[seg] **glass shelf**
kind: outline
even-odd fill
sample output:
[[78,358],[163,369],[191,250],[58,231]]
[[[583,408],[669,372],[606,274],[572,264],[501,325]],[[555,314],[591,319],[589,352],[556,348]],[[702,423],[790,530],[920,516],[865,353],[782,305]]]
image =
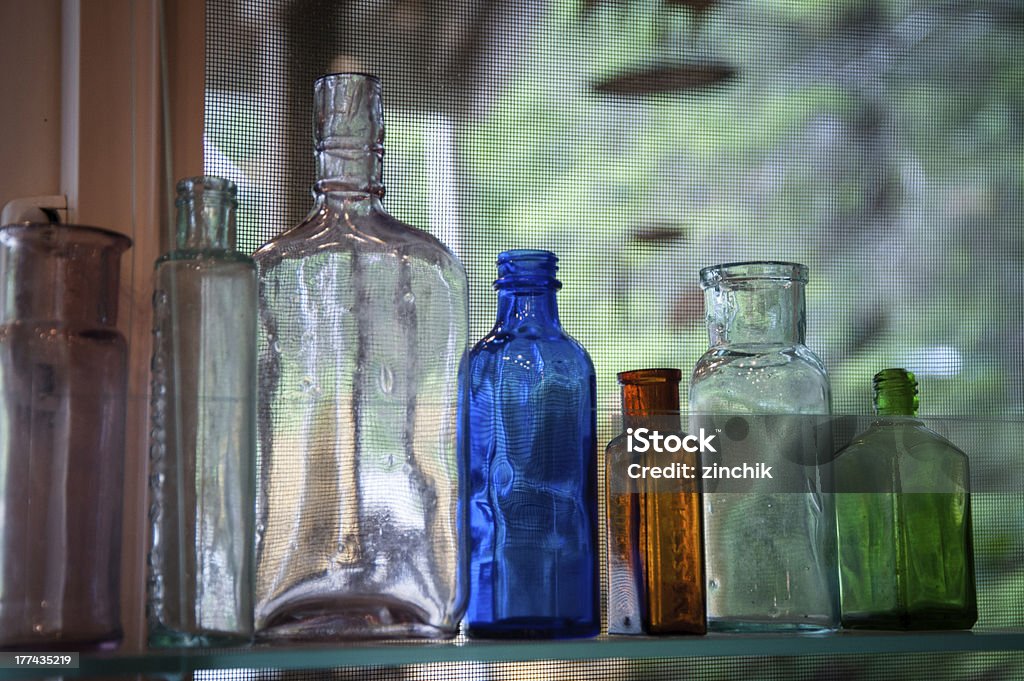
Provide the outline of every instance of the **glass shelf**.
[[750,656],[771,657],[858,654],[898,654],[940,652],[1024,651],[1024,629],[939,632],[892,632],[870,633],[844,631],[826,635],[794,635],[712,634],[702,637],[651,638],[645,637],[602,637],[591,640],[491,642],[486,641],[369,643],[338,645],[257,646],[249,648],[152,651],[144,654],[81,654],[79,669],[0,669],[0,679],[21,679],[60,675],[65,677],[108,676],[135,674],[174,676],[200,670],[246,669],[329,669],[343,667],[391,666],[445,662],[508,662],[519,661],[680,658],[704,658]]

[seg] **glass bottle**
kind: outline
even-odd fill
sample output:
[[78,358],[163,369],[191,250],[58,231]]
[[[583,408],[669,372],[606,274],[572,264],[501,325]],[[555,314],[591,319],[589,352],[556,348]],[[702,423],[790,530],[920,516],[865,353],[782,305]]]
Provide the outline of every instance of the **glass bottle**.
[[[826,418],[815,423],[804,415],[829,415],[831,398],[828,376],[822,363],[804,344],[806,266],[779,262],[742,262],[704,268],[700,274],[711,346],[695,365],[690,386],[691,433],[702,427],[708,432],[734,432],[738,421],[762,462],[787,473],[787,478],[744,480],[743,491],[715,491],[716,486],[704,481],[704,524],[709,628],[713,630],[829,630],[838,627],[839,618],[835,552],[834,502],[829,478],[817,464],[833,452]],[[817,448],[808,450],[803,437],[807,425],[817,427]],[[769,421],[764,415],[792,415]]]
[[969,629],[977,619],[970,509],[970,475],[967,455],[915,418],[918,404],[917,387],[913,374],[903,369],[885,369],[874,376],[874,404],[877,420],[838,454],[835,462],[838,545],[843,627],[854,628],[895,629]]
[[469,461],[468,506],[470,525],[470,600],[465,624],[467,634],[476,637],[527,637],[550,638],[582,637],[596,634],[600,625],[597,524],[595,374],[588,353],[560,327],[555,294],[562,286],[555,277],[557,259],[553,253],[537,250],[511,250],[498,256],[498,298],[497,321],[492,331],[469,352],[464,375],[462,454]]
[[256,277],[253,260],[235,250],[236,187],[228,179],[195,176],[177,184],[177,228],[174,248],[155,263],[150,466],[150,506],[151,544],[149,557],[148,604],[149,644],[156,646],[219,645],[250,640],[252,633],[252,559],[254,526]]
[[[663,454],[655,454],[648,440],[639,440],[640,434],[649,437],[653,430],[663,437],[674,435],[682,441],[679,417],[679,383],[682,373],[676,369],[648,369],[618,373],[622,394],[623,432],[606,447],[606,493],[608,521],[608,632],[614,634],[701,634],[706,633],[704,567],[699,461],[696,452],[663,448]],[[632,478],[629,466],[655,465],[679,475],[672,478]],[[630,444],[635,433],[638,439],[632,453]]]
[[8,649],[50,648],[60,650],[115,647],[120,641],[120,559],[127,351],[124,336],[116,329],[121,255],[131,246],[124,235],[89,227],[24,223],[0,228],[0,647]]
[[260,638],[453,637],[464,608],[457,447],[458,368],[465,351],[468,332],[467,279],[461,264],[438,240],[391,217],[382,206],[383,121],[379,80],[361,73],[324,76],[315,83],[315,202],[308,218],[260,248],[255,255],[259,278],[259,371],[256,629]]

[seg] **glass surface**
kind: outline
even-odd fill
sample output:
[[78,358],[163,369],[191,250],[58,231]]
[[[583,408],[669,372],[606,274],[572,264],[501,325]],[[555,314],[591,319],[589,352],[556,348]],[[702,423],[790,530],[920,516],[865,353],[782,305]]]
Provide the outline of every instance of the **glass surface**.
[[319,79],[315,86],[317,178],[314,207],[305,221],[263,246],[255,255],[259,276],[259,483],[255,625],[260,638],[453,637],[464,606],[456,440],[457,374],[467,341],[466,275],[457,259],[436,239],[393,218],[381,207],[383,123],[379,81],[369,76],[343,74]]
[[[660,435],[682,437],[679,420],[679,369],[650,369],[622,372],[618,376],[622,388],[623,432],[608,444],[605,453],[607,520],[607,610],[608,632],[612,634],[667,634],[680,633],[703,634],[706,630],[702,508],[699,485],[681,480],[636,480],[634,489],[622,490],[612,476],[628,475],[627,468],[633,463],[663,466],[665,462],[650,451],[650,457],[630,452],[629,440],[632,433],[640,428],[657,431]],[[697,454],[680,451],[671,456],[672,463],[689,465],[693,471],[699,463]]]
[[971,514],[970,477],[967,455],[916,419],[916,383],[910,373],[892,368],[875,375],[875,404],[879,418],[836,457],[838,547],[843,627],[854,628],[905,629],[947,629],[970,628],[977,620]]
[[[704,496],[704,524],[709,628],[716,630],[829,630],[839,625],[833,496],[827,482],[812,464],[803,469],[805,493],[770,493],[758,490],[771,487],[773,480],[752,480],[746,493],[718,493],[706,488]],[[711,348],[697,361],[690,383],[691,432],[724,428],[730,414],[830,414],[830,391],[824,364],[804,345],[804,289],[808,274],[804,266],[786,263],[737,263],[706,268],[700,272]],[[803,460],[816,454],[799,451],[795,433],[762,429],[750,435],[761,440],[761,460],[780,469],[786,460]]]
[[229,181],[213,177],[196,177],[178,183],[176,247],[156,261],[155,272],[150,461],[150,546],[147,608],[150,646],[229,645],[252,637],[256,365],[256,276],[252,259],[234,250],[235,186]]
[[130,245],[129,239],[113,232],[81,226],[20,224],[0,228],[0,649],[48,648],[61,650],[116,646],[121,640],[120,597],[120,559],[127,351],[124,337],[116,329],[120,256]]
[[557,258],[550,251],[514,250],[498,256],[498,304],[496,326],[470,351],[464,372],[461,448],[469,469],[467,500],[470,529],[470,599],[464,627],[468,636],[560,638],[596,635],[600,624],[598,568],[595,391],[594,368],[584,348],[561,328],[555,295],[561,284],[555,278]]

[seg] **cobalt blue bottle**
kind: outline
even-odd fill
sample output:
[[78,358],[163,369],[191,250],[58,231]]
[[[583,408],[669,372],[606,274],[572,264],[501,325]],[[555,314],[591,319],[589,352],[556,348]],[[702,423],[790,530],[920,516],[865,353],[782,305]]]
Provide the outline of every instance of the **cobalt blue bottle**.
[[596,635],[600,624],[598,568],[596,457],[595,372],[587,352],[560,327],[555,294],[562,286],[555,277],[557,257],[542,250],[511,250],[498,256],[498,310],[495,328],[473,348],[464,367],[461,448],[469,469],[468,512],[470,527],[470,601],[465,623],[468,636],[498,638],[570,638]]

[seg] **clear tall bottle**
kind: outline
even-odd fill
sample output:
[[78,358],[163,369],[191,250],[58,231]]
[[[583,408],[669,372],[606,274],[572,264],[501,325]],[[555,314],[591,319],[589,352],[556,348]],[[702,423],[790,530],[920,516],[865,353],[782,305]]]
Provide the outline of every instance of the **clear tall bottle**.
[[[820,360],[804,345],[806,266],[779,262],[744,262],[705,267],[700,274],[711,346],[694,367],[690,388],[691,432],[730,430],[736,421],[729,415],[745,415],[743,420],[761,462],[791,474],[784,491],[780,479],[746,480],[744,492],[716,492],[711,484],[704,491],[704,524],[709,628],[713,630],[828,630],[838,627],[839,617],[835,553],[834,503],[829,480],[819,467],[820,451],[799,451],[805,446],[801,434],[808,422],[799,415],[830,414],[830,387],[826,371]],[[819,441],[831,455],[830,435],[819,425]],[[789,418],[765,420],[763,415],[793,415]]]
[[[683,450],[655,452],[647,439],[642,452],[630,451],[631,436],[656,432],[662,437],[685,438],[680,430],[679,369],[647,369],[618,373],[622,394],[623,433],[610,442],[606,449],[606,493],[608,532],[608,584],[607,597],[608,631],[612,634],[702,634],[706,632],[705,592],[699,459],[696,453]],[[632,478],[628,467],[634,465],[652,465],[678,474],[678,478]],[[675,468],[673,464],[685,465],[689,469]],[[634,449],[641,449],[639,438]]]
[[586,351],[561,328],[555,295],[562,285],[555,277],[557,259],[553,253],[537,250],[512,250],[498,255],[498,318],[492,331],[472,348],[465,366],[461,447],[469,469],[468,509],[470,524],[470,600],[465,625],[468,636],[562,638],[596,635],[600,625],[598,569],[595,385],[594,368]]
[[315,84],[315,203],[307,219],[260,248],[255,255],[259,276],[259,358],[257,560],[255,627],[260,638],[453,637],[464,608],[458,461],[456,457],[458,372],[468,335],[467,280],[460,262],[436,239],[391,217],[381,205],[383,136],[380,84],[377,78],[357,73],[321,77]]
[[184,179],[177,184],[177,222],[174,248],[155,263],[150,466],[150,512],[151,534],[147,609],[150,646],[220,645],[248,641],[252,635],[252,590],[254,521],[256,277],[254,261],[235,250],[236,187],[229,180],[209,176]]
[[917,387],[913,374],[903,369],[885,369],[874,376],[874,403],[877,419],[836,456],[836,470],[838,546],[843,626],[849,628],[892,629],[969,629],[977,619],[970,504],[970,475],[967,455],[915,418],[918,404]]
[[46,648],[65,651],[92,647],[112,648],[121,640],[120,571],[127,364],[126,340],[116,327],[121,256],[132,243],[123,235],[91,227],[24,223],[0,227],[0,648],[19,650]]

